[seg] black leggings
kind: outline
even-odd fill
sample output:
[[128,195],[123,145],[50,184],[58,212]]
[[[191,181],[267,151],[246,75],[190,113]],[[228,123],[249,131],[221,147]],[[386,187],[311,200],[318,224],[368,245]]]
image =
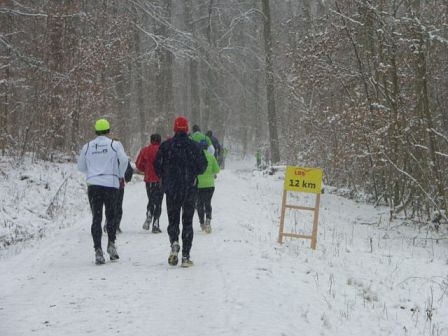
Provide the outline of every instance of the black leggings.
[[121,221],[123,213],[123,208],[124,188],[120,188],[119,190],[118,188],[116,199],[116,204],[115,225],[117,229],[120,228]]
[[179,192],[168,194],[166,194],[166,201],[169,223],[167,231],[168,231],[170,242],[171,244],[179,239],[180,227],[180,214],[182,208],[182,256],[189,257],[193,239],[193,230],[192,223],[194,214],[195,194],[195,190],[188,190],[190,191]]
[[115,242],[116,236],[116,227],[115,223],[116,209],[116,200],[118,189],[110,187],[92,185],[88,187],[88,196],[93,218],[91,228],[91,232],[93,239],[95,249],[101,248],[102,227],[101,226],[102,221],[103,205],[105,208],[106,222],[109,241]]
[[161,212],[161,208],[163,197],[163,192],[161,188],[161,186],[159,182],[147,182],[146,185],[146,190],[148,198],[147,211],[147,216],[150,215],[154,220],[154,221],[160,218]]
[[212,208],[211,203],[212,197],[215,189],[216,188],[213,187],[209,188],[202,188],[198,189],[196,206],[199,218],[200,224],[204,224],[204,214],[207,219],[212,219]]

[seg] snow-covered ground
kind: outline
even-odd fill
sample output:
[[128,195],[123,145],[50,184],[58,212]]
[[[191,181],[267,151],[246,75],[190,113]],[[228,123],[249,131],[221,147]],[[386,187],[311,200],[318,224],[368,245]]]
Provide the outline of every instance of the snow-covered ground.
[[[91,218],[86,197],[80,183],[82,179],[69,164],[60,170],[61,178],[35,168],[32,183],[18,179],[16,187],[1,185],[1,190],[8,190],[8,196],[2,195],[1,224],[4,220],[10,223],[41,217],[43,225],[31,224],[54,229],[45,230],[42,239],[33,239],[20,252],[8,253],[12,247],[3,250],[0,262],[0,335],[217,335],[448,335],[448,241],[427,230],[420,231],[403,221],[389,222],[388,210],[348,200],[333,194],[322,194],[317,251],[310,250],[308,240],[288,240],[280,246],[277,241],[282,185],[282,175],[270,176],[252,172],[250,162],[233,162],[219,176],[213,203],[213,234],[201,233],[195,216],[195,235],[191,256],[196,266],[186,269],[167,265],[169,246],[166,230],[167,219],[164,207],[161,220],[162,234],[155,235],[141,229],[145,214],[146,194],[140,176],[126,187],[122,227],[124,232],[117,239],[120,261],[99,266],[95,266],[90,229]],[[287,231],[308,233],[311,227],[311,215],[292,210],[287,217]],[[18,183],[34,184],[48,180],[53,181],[48,197],[38,193],[30,199]],[[57,214],[50,216],[46,209],[67,176],[67,188]],[[23,206],[14,211],[12,198],[19,204],[43,204],[37,215],[23,211]],[[290,200],[301,204],[313,201],[313,195],[298,194]],[[3,226],[2,233],[11,233]]]
[[18,158],[2,156],[0,161],[0,255],[14,253],[26,246],[33,245],[37,239],[47,236],[62,228],[72,225],[74,218],[85,209],[86,203],[82,196],[85,192],[85,185],[83,176],[78,173],[73,163],[55,163],[39,161],[32,161],[30,157],[25,157],[20,163]]

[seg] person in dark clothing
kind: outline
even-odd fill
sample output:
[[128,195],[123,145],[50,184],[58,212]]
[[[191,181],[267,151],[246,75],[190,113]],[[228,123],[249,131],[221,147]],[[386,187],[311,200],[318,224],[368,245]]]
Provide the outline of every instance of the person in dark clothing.
[[168,226],[168,233],[171,246],[171,251],[168,260],[169,264],[175,266],[178,262],[178,252],[180,251],[179,238],[180,214],[182,209],[182,267],[188,267],[194,265],[190,258],[190,254],[193,238],[193,229],[192,224],[195,207],[195,198],[197,187],[197,176],[203,173],[207,167],[207,160],[199,145],[188,137],[188,120],[183,117],[177,117],[174,123],[174,129],[175,135],[170,139],[163,142],[160,146],[154,162],[154,167],[157,174],[161,179],[162,188],[166,196],[166,201],[169,225]]
[[215,149],[214,150],[213,144],[210,138],[208,137],[203,133],[202,133],[200,128],[198,125],[194,125],[193,127],[193,131],[190,135],[190,138],[196,142],[199,143],[199,141],[203,139],[205,137],[207,144],[207,148],[209,151],[214,153]]
[[206,137],[207,135],[210,139],[212,143],[215,150],[214,155],[217,161],[221,168],[223,155],[222,147],[218,140],[213,134],[211,130],[208,130],[206,133]]
[[155,233],[160,233],[159,219],[161,214],[162,203],[163,197],[163,193],[160,182],[160,179],[155,172],[154,167],[154,160],[159,149],[161,140],[160,134],[152,134],[150,138],[150,145],[142,149],[137,157],[136,164],[137,168],[144,173],[144,179],[146,186],[146,190],[148,198],[148,202],[146,212],[146,219],[143,225],[143,230],[149,230],[152,221],[153,221],[152,232]]
[[[120,226],[123,213],[123,206],[124,192],[125,184],[131,181],[133,174],[134,171],[130,163],[128,161],[128,165],[123,178],[120,178],[120,185],[116,196],[115,203],[115,207],[116,211],[115,216],[115,222],[116,232],[118,233],[122,233],[121,227]],[[106,223],[103,228],[104,233],[108,232],[107,231],[107,223]]]

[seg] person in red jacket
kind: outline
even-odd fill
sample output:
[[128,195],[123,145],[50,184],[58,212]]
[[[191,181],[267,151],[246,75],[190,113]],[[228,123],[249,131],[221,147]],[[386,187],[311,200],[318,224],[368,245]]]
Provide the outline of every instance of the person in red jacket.
[[143,225],[143,230],[149,230],[152,221],[152,233],[160,233],[159,220],[161,213],[161,208],[163,197],[163,193],[160,182],[160,179],[157,175],[154,169],[153,163],[160,146],[161,138],[160,134],[152,134],[150,138],[150,145],[141,149],[136,161],[136,165],[137,169],[144,173],[144,180],[146,184],[146,188],[148,199],[146,219]]

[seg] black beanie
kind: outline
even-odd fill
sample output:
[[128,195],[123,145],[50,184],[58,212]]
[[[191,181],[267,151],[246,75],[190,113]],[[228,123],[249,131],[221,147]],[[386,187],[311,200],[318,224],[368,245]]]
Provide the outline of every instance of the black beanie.
[[159,144],[161,141],[161,135],[159,134],[152,134],[150,138],[151,145],[152,144]]

